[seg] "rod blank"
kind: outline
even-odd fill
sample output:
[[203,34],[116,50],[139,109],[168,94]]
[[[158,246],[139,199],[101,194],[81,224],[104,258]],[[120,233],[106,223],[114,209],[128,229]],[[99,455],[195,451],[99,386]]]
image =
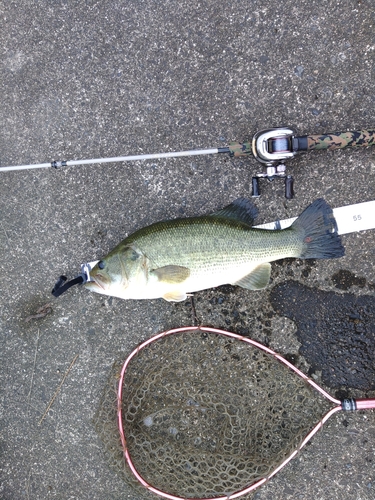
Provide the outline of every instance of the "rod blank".
[[47,168],[52,166],[51,163],[43,163],[41,164],[35,164],[18,166],[14,166],[0,167],[0,171],[4,171],[4,172],[8,171],[21,170],[34,169],[43,168]]
[[55,167],[85,165],[89,164],[108,163],[143,160],[168,158],[216,154],[220,152],[226,152],[227,148],[210,148],[212,149],[193,150],[176,152],[172,152],[149,154],[133,155],[127,156],[111,157],[95,159],[77,160],[72,160],[61,162],[52,162],[48,163],[14,166],[0,167],[0,171],[7,171],[22,170],[42,168]]

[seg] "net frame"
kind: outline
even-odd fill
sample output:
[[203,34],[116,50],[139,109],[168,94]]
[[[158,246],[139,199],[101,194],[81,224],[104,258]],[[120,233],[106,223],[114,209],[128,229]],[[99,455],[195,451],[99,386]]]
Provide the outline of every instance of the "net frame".
[[132,351],[123,364],[119,378],[117,394],[117,421],[124,458],[130,470],[141,485],[149,491],[161,497],[171,500],[186,500],[186,498],[167,493],[149,484],[138,472],[131,458],[126,442],[123,423],[122,395],[124,378],[128,366],[131,361],[139,352],[150,344],[168,336],[180,333],[199,332],[213,333],[218,335],[222,335],[251,345],[272,356],[278,361],[286,366],[322,395],[325,398],[335,405],[332,409],[327,412],[324,416],[306,436],[298,448],[293,451],[281,464],[265,477],[229,495],[210,497],[201,497],[188,500],[233,500],[249,493],[264,484],[289,463],[323,426],[332,415],[340,411],[349,411],[356,410],[375,409],[375,399],[362,399],[341,401],[333,397],[323,389],[315,382],[278,353],[254,340],[235,333],[209,327],[197,326],[181,327],[164,331],[148,339],[139,345]]

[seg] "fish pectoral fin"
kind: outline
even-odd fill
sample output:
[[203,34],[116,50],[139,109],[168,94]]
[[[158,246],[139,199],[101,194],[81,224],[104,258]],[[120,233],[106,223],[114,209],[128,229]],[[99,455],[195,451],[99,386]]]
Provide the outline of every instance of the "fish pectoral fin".
[[152,270],[149,274],[154,274],[158,279],[161,282],[173,284],[178,284],[183,282],[189,277],[190,273],[190,269],[186,267],[175,265],[168,265],[163,267]]
[[271,271],[271,263],[264,263],[259,265],[254,269],[250,273],[234,283],[232,284],[251,290],[257,290],[265,288],[269,282]]
[[177,290],[169,292],[166,293],[162,296],[166,301],[171,302],[180,302],[186,299],[187,298],[187,294],[184,292],[180,290]]

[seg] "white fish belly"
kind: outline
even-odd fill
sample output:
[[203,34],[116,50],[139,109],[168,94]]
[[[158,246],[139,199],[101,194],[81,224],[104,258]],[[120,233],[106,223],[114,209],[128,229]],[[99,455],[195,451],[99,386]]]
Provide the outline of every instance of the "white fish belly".
[[251,273],[261,262],[253,262],[226,268],[221,268],[201,270],[198,272],[192,272],[191,276],[181,284],[181,287],[188,293],[202,290],[219,286],[226,284],[233,284],[245,276]]

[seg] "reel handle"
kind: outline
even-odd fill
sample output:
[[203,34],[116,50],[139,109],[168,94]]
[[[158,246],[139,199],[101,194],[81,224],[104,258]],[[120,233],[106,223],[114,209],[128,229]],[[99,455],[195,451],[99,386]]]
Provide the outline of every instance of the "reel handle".
[[292,176],[291,175],[287,175],[285,179],[285,198],[288,199],[292,199],[294,196],[294,180]]
[[293,199],[294,195],[294,178],[290,175],[286,175],[282,173],[276,174],[275,175],[259,174],[252,177],[252,192],[251,197],[260,197],[261,192],[260,191],[260,179],[265,178],[272,182],[275,179],[279,179],[283,178],[285,187],[285,199]]

